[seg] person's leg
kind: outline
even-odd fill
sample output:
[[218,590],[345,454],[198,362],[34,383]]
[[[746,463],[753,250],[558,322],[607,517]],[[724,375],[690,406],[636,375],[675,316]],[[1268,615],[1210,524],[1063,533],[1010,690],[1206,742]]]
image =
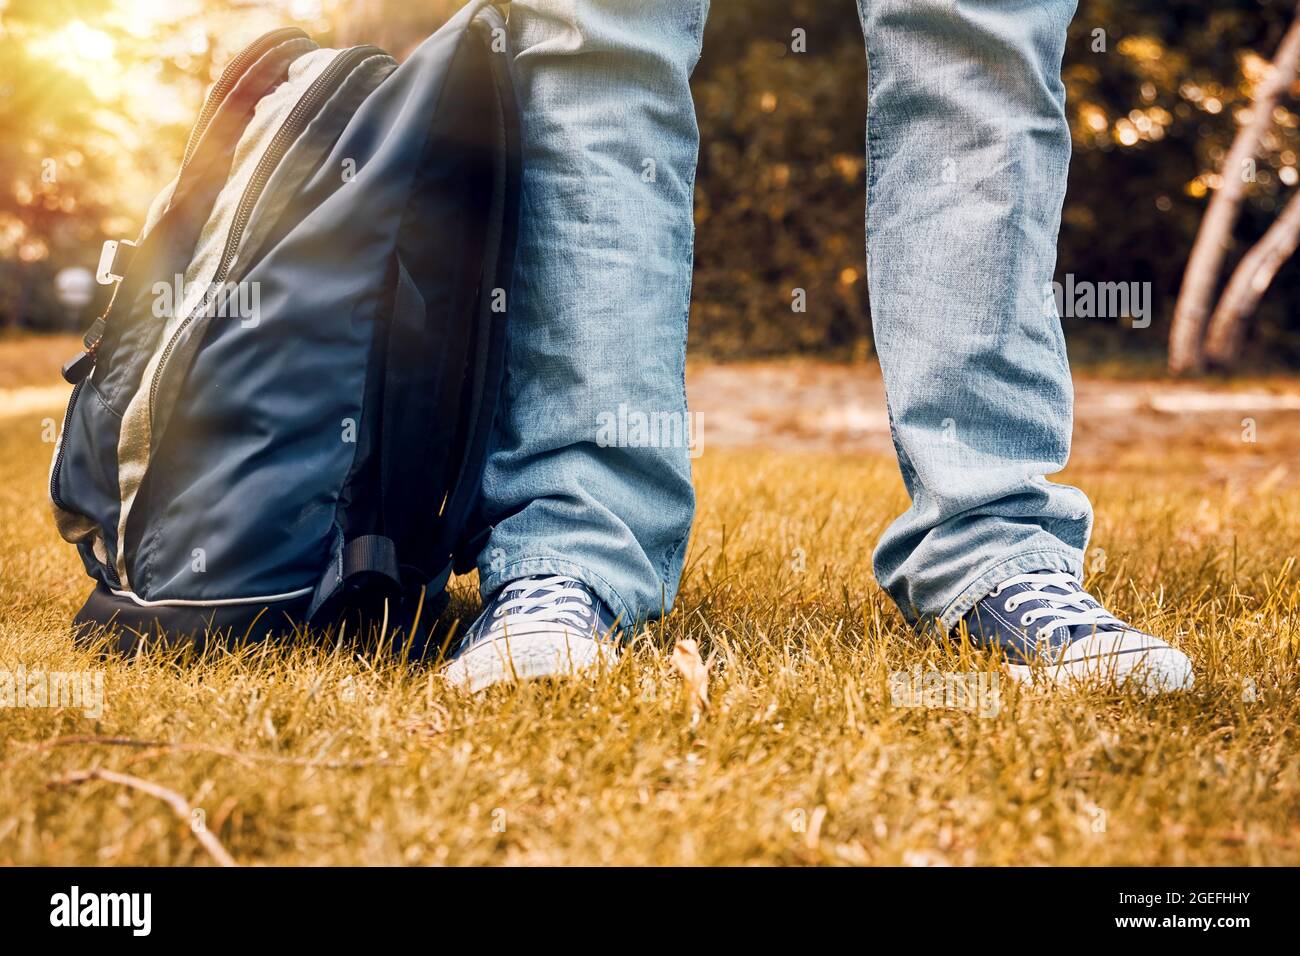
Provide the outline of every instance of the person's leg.
[[1071,439],[1073,390],[1059,319],[1048,300],[1071,148],[1059,67],[1074,0],[1011,2],[992,0],[859,0],[869,65],[867,262],[875,340],[884,376],[894,441],[912,506],[885,531],[874,558],[877,578],[911,621],[936,619],[951,630],[982,596],[1018,572],[1053,569],[1079,576],[1092,519],[1089,501],[1079,490],[1046,480],[1066,464]]
[[[508,304],[511,331],[505,401],[483,484],[484,505],[493,530],[478,559],[482,593],[488,601],[509,582],[540,575],[569,577],[588,587],[627,626],[672,607],[694,509],[687,434],[684,362],[693,255],[693,193],[699,136],[688,81],[699,54],[709,0],[513,0],[509,21],[523,121],[524,180],[517,274]],[[616,424],[641,413],[667,426],[650,445]]]

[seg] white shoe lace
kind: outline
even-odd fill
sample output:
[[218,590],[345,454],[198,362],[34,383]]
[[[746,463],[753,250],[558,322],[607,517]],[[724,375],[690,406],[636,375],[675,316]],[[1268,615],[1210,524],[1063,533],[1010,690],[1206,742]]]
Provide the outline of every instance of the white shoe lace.
[[[1032,590],[1017,592],[1003,604],[1006,611],[1014,613],[1023,603],[1033,600],[1042,601],[1050,606],[1030,609],[1020,616],[1020,627],[1028,628],[1041,619],[1050,618],[1051,622],[1035,631],[1036,640],[1040,642],[1048,639],[1056,629],[1069,628],[1080,625],[1092,626],[1096,634],[1125,631],[1125,625],[1108,612],[1085,591],[1078,587],[1076,579],[1067,572],[1038,572],[1018,575],[1003,581],[992,594],[997,597],[1007,588],[1022,584],[1032,585]],[[1060,587],[1071,593],[1066,594],[1044,590],[1049,587]]]
[[591,627],[593,601],[588,591],[576,580],[561,575],[522,579],[506,583],[499,595],[492,615],[494,620],[489,629],[490,633],[498,633],[506,628],[506,618],[511,615],[526,615],[530,623],[552,624],[575,629],[585,629]]

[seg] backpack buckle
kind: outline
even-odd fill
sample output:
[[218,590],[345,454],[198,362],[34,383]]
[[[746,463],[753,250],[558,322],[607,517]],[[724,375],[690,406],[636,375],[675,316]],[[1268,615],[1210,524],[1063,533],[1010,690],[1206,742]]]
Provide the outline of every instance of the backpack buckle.
[[107,285],[122,279],[128,268],[137,246],[134,242],[127,240],[106,240],[103,244],[96,274],[98,284]]

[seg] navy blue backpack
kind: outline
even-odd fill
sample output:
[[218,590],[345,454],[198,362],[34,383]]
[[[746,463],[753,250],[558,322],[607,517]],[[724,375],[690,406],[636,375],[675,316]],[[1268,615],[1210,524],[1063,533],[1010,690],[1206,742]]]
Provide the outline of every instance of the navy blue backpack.
[[112,634],[118,648],[129,651],[148,639],[199,644],[217,635],[254,638],[352,619],[411,626],[417,607],[432,620],[459,554],[471,560],[482,531],[475,520],[478,489],[503,373],[506,315],[518,213],[518,123],[503,16],[494,6],[474,0],[400,65],[375,46],[326,51],[293,27],[266,34],[239,53],[215,82],[192,132],[177,176],[156,199],[136,241],[106,243],[99,279],[116,284],[110,306],[85,335],[85,349],[63,369],[73,386],[48,486],[59,532],[77,548],[95,587],[76,618],[79,634]]

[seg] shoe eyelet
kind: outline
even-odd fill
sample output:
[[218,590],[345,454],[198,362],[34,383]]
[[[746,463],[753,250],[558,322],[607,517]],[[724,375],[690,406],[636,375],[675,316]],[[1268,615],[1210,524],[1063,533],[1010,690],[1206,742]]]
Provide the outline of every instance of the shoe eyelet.
[[503,612],[503,608],[498,607],[498,608],[494,610],[493,615],[492,615],[494,619],[498,619],[502,616]]
[[1017,599],[1013,597],[1006,602],[1005,609],[1008,613],[1014,613],[1020,605],[1020,603]]
[[1032,612],[1026,612],[1020,619],[1020,623],[1022,627],[1027,627],[1031,625],[1033,620],[1032,616]]

